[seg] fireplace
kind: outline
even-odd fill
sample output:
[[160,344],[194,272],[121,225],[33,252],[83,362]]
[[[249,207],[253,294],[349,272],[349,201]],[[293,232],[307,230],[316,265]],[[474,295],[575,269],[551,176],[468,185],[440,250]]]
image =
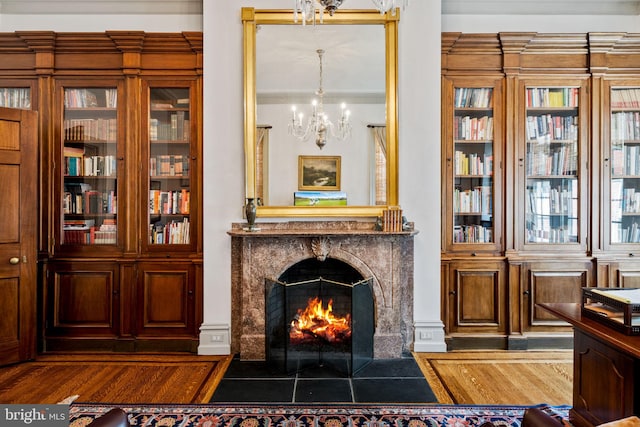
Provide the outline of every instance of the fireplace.
[[351,376],[369,363],[373,357],[373,345],[375,314],[371,279],[365,279],[354,269],[344,262],[330,258],[323,261],[315,259],[304,260],[291,267],[276,280],[267,279],[265,292],[266,336],[266,357],[271,366],[283,372],[292,373],[311,367],[327,367],[346,376]]
[[[353,305],[353,298],[361,298],[360,290],[367,290],[369,303],[365,304],[367,313],[371,318],[372,340],[371,351],[374,359],[400,358],[410,353],[413,343],[413,241],[414,231],[385,232],[375,231],[373,223],[356,221],[293,221],[281,223],[260,223],[261,232],[244,232],[242,223],[233,224],[232,229],[228,232],[232,239],[232,314],[231,351],[244,360],[266,360],[271,356],[284,353],[284,337],[273,338],[272,321],[281,325],[289,322],[312,295],[301,296],[295,304],[287,303],[282,294],[296,292],[291,284],[308,281],[323,281],[312,286],[326,287],[327,282],[341,283],[333,292],[346,286],[352,302],[340,303],[334,294],[333,312],[342,315],[343,305]],[[267,320],[271,297],[280,301],[277,320]],[[360,358],[358,351],[348,356],[341,354],[341,358]],[[275,363],[290,363],[282,356],[278,356]],[[330,356],[325,352],[317,356],[325,359]],[[366,284],[350,287],[367,279]],[[324,308],[329,300],[323,297]],[[350,312],[352,318],[361,314]]]

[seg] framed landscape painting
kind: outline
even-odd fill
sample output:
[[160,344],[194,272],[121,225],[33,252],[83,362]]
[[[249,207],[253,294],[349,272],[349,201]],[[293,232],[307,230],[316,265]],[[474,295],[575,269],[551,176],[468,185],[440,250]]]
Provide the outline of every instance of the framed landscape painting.
[[299,156],[299,182],[298,189],[302,191],[315,190],[320,190],[335,191],[340,190],[340,178],[341,156]]

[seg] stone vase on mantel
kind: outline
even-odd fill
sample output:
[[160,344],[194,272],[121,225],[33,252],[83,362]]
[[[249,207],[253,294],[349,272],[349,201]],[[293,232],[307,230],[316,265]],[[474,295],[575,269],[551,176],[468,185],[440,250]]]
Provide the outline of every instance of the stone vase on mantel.
[[245,205],[245,214],[247,222],[247,227],[243,228],[246,231],[259,231],[259,228],[255,227],[256,214],[256,210],[257,206],[254,198],[247,198],[247,201]]

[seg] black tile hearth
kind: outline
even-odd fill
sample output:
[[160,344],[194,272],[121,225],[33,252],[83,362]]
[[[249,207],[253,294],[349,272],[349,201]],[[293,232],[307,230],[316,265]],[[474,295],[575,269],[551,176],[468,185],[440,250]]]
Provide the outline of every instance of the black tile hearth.
[[401,359],[375,360],[351,377],[347,377],[338,371],[325,367],[318,366],[302,370],[297,373],[287,374],[273,370],[263,361],[242,361],[234,358],[212,397],[211,403],[231,403],[252,402],[277,403],[437,403],[437,399],[413,358],[406,357]]

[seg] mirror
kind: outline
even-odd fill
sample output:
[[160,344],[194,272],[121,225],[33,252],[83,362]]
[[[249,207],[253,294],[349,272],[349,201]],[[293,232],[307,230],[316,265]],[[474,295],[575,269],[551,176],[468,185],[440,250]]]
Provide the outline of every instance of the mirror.
[[[332,16],[324,15],[324,24],[302,26],[294,23],[292,10],[258,10],[243,7],[242,14],[244,34],[245,146],[246,198],[259,198],[265,202],[257,210],[258,217],[321,216],[381,216],[384,208],[397,205],[397,118],[396,95],[397,65],[397,27],[398,13],[381,15],[377,10],[365,11],[340,10]],[[322,59],[322,85],[324,93],[324,110],[335,125],[341,114],[339,103],[345,102],[350,111],[351,135],[342,142],[329,134],[325,148],[318,147],[313,136],[308,141],[301,141],[287,131],[293,116],[291,108],[295,104],[298,112],[305,112],[303,122],[307,122],[311,112],[311,100],[319,97],[315,94],[320,84],[320,68],[317,49],[325,50]],[[303,183],[303,165],[335,164],[339,165],[337,187],[331,179],[328,189],[346,194],[346,205],[336,202],[334,206],[294,206],[294,193],[300,190],[325,190],[323,178],[319,187]],[[381,169],[376,147],[383,147],[384,162]]]

